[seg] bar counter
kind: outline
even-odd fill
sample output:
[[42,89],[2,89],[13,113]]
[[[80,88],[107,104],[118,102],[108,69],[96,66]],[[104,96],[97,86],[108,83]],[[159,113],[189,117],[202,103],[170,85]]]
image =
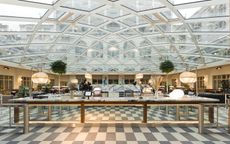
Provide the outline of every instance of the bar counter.
[[[219,101],[215,99],[214,99],[198,97],[194,96],[185,96],[181,98],[159,97],[161,98],[147,97],[142,97],[144,98],[136,97],[124,97],[120,98],[100,97],[91,97],[90,99],[74,98],[72,99],[64,97],[53,97],[46,99],[39,99],[23,98],[13,99],[10,101],[14,103],[23,104],[24,106],[24,133],[28,133],[29,131],[29,107],[32,106],[48,106],[48,113],[51,113],[51,106],[70,106],[79,105],[81,109],[80,111],[81,117],[81,123],[85,123],[85,106],[95,106],[99,105],[108,106],[113,105],[122,106],[126,105],[131,106],[139,105],[143,107],[143,118],[142,123],[147,123],[147,114],[148,106],[155,105],[165,105],[186,106],[194,106],[198,108],[198,112],[199,118],[198,125],[199,133],[203,133],[204,117],[204,104],[209,104],[216,103]],[[48,114],[48,117],[50,117],[50,114]]]

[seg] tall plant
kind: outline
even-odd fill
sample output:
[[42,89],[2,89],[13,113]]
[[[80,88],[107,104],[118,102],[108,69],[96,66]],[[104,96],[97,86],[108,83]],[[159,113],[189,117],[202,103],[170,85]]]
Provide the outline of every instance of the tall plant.
[[50,64],[52,65],[50,65],[51,67],[52,72],[57,73],[59,77],[59,83],[58,81],[59,85],[59,94],[60,92],[60,75],[64,74],[65,72],[66,74],[66,65],[68,65],[64,62],[60,60],[58,60],[56,61]]
[[168,94],[168,73],[172,72],[174,69],[174,64],[169,60],[165,60],[165,61],[160,63],[160,67],[159,67],[162,72],[167,74],[166,77],[166,90]]

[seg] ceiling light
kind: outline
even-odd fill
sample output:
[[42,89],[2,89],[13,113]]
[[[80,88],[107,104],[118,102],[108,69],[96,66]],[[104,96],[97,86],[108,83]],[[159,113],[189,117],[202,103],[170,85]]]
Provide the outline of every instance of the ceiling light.
[[193,83],[197,81],[197,75],[195,73],[186,71],[186,72],[181,73],[179,77],[180,77],[180,81],[183,83]]
[[141,73],[137,74],[136,73],[135,79],[142,79],[143,78],[143,74]]
[[37,72],[39,73],[34,73],[32,76],[32,82],[35,83],[39,83],[37,84],[42,83],[40,84],[44,83],[47,83],[49,79],[48,80],[48,75],[46,73],[42,72]]
[[88,73],[86,73],[85,76],[86,79],[92,79],[92,75]]
[[72,78],[71,83],[77,84],[78,83],[78,79],[73,79]]

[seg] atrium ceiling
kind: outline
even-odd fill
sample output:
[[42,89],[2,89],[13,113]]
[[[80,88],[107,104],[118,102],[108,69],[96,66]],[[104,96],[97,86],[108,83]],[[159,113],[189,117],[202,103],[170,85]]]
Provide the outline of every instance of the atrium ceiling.
[[13,65],[28,68],[40,68],[50,70],[50,63],[57,60],[62,60],[67,63],[67,73],[136,73],[140,72],[145,73],[160,73],[159,64],[166,59],[171,60],[174,64],[177,72],[187,69],[192,69],[225,64],[229,62],[230,55],[229,14],[229,0],[0,0],[0,62],[4,64]]

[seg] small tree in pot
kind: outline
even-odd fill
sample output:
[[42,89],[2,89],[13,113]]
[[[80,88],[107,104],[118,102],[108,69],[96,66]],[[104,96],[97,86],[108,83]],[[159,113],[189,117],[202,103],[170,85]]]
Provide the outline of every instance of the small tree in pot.
[[52,72],[57,73],[58,73],[59,77],[59,83],[58,81],[59,85],[59,94],[60,92],[60,75],[64,74],[65,72],[66,74],[66,65],[68,65],[64,62],[60,60],[58,60],[56,61],[50,64],[52,65],[50,65],[51,67]]
[[168,73],[169,73],[174,70],[174,66],[172,62],[169,60],[165,60],[165,61],[160,63],[160,67],[159,67],[162,72],[167,74],[166,77],[166,90],[168,94]]

